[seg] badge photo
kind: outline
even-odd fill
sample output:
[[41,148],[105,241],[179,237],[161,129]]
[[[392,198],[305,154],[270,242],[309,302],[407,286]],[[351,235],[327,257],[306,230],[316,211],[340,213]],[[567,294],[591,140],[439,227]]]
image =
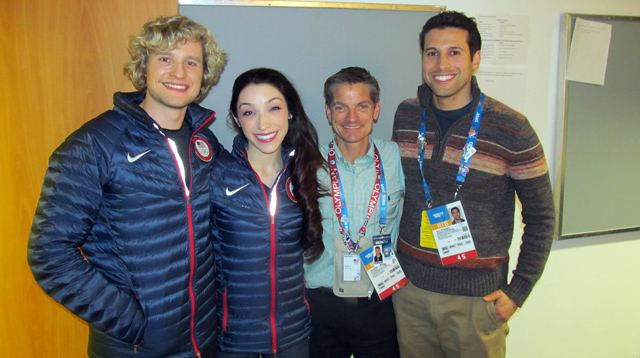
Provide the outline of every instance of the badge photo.
[[195,136],[193,142],[196,155],[203,161],[207,162],[211,161],[213,154],[212,149],[210,145],[205,138],[199,136]]

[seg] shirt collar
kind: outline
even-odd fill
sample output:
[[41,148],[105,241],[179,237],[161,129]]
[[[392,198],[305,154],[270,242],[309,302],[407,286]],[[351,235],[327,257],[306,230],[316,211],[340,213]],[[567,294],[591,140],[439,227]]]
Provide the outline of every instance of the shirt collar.
[[[364,155],[360,157],[355,160],[353,165],[363,164],[368,165],[374,161],[374,144],[371,136],[370,135],[368,140],[369,144],[369,147],[367,151]],[[338,145],[336,143],[334,138],[334,146],[336,154],[336,159],[343,164],[348,165],[352,165],[349,161],[345,159]]]

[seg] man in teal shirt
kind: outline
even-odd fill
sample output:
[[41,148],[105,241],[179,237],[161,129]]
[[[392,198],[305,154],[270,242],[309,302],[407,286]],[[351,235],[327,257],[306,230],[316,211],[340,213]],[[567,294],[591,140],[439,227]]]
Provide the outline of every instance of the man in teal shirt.
[[320,205],[323,217],[323,239],[325,250],[321,257],[313,263],[304,267],[312,318],[312,332],[310,346],[311,357],[381,357],[388,358],[399,357],[396,335],[395,317],[390,297],[381,302],[361,262],[360,252],[372,248],[373,238],[388,237],[394,249],[397,240],[405,187],[398,144],[389,141],[371,138],[372,129],[380,114],[379,87],[378,82],[367,70],[357,67],[350,67],[341,70],[327,79],[324,86],[325,112],[334,133],[334,140],[320,149],[329,163],[328,170],[321,170],[318,174],[318,180],[332,194],[321,198]]

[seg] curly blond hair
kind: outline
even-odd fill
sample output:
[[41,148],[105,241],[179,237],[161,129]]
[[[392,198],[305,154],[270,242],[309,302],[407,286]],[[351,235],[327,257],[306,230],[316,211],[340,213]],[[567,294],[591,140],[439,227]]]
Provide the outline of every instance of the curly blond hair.
[[124,72],[129,78],[136,89],[143,90],[147,88],[147,66],[149,55],[155,52],[169,51],[188,41],[195,41],[202,44],[203,52],[204,69],[200,92],[194,102],[198,103],[204,99],[210,90],[219,80],[227,59],[225,51],[219,47],[215,39],[206,27],[182,15],[177,15],[168,17],[159,17],[144,24],[140,33],[131,37],[129,43],[130,60],[124,67]]

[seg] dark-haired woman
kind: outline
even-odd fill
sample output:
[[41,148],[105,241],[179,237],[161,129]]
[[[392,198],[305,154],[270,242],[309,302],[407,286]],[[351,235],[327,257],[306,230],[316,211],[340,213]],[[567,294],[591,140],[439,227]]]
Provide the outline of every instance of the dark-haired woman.
[[310,332],[310,316],[305,294],[303,262],[315,260],[323,251],[321,217],[318,205],[318,186],[315,173],[324,163],[318,148],[317,134],[302,106],[300,98],[290,81],[277,70],[258,68],[243,73],[235,81],[229,110],[232,123],[239,134],[234,138],[232,154],[226,153],[216,161],[212,174],[212,216],[216,256],[218,305],[217,322],[218,358],[258,357],[303,358],[308,356],[308,339]]

